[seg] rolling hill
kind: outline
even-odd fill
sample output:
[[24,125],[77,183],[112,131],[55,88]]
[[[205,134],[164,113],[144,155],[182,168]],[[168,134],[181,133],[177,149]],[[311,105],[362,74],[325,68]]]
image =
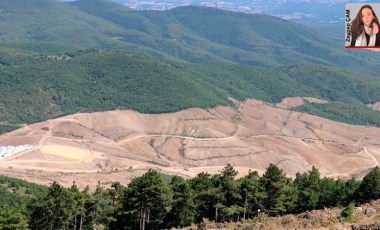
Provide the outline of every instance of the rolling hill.
[[337,68],[312,65],[289,66],[272,68],[233,64],[192,64],[175,61],[163,61],[150,56],[122,51],[93,50],[76,52],[59,55],[45,55],[31,56],[2,54],[0,58],[1,91],[3,96],[0,100],[0,125],[2,132],[17,128],[20,124],[31,123],[78,112],[89,112],[119,109],[132,109],[146,113],[157,113],[172,112],[193,107],[209,108],[219,105],[229,105],[228,97],[231,96],[242,101],[248,98],[254,98],[275,104],[287,97],[310,96],[326,100],[332,103],[322,105],[309,103],[297,109],[348,123],[380,126],[380,113],[368,107],[367,104],[374,104],[380,100],[380,83],[371,77],[354,77],[348,72]]
[[218,61],[222,60],[230,62],[260,66],[286,65],[304,63],[330,64],[348,68],[362,68],[363,54],[359,54],[348,51],[336,46],[336,43],[322,36],[310,28],[266,15],[248,14],[224,11],[212,8],[191,6],[187,7],[180,7],[167,11],[133,11],[123,5],[115,10],[109,11],[103,9],[115,9],[115,3],[108,0],[78,0],[70,4],[89,14],[94,15],[117,24],[131,32],[124,36],[120,36],[121,40],[148,47],[161,51],[172,56],[192,62]]
[[[20,44],[22,49],[28,48],[40,52],[57,52],[58,48],[64,49],[68,49],[68,47],[85,48],[102,45],[103,47],[112,46],[112,34],[121,33],[121,29],[111,23],[91,16],[80,11],[74,9],[65,4],[56,1],[44,0],[28,1],[16,0],[14,1],[1,1],[0,6],[1,11],[0,15],[1,19],[0,24],[1,29],[0,41],[8,43],[14,46]],[[45,43],[47,47],[43,49]],[[37,45],[41,42],[43,45]]]

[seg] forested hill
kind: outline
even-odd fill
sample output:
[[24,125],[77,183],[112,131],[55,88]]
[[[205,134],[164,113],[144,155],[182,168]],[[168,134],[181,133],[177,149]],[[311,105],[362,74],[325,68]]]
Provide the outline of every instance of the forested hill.
[[225,61],[258,66],[266,66],[310,63],[336,65],[349,68],[359,68],[365,70],[369,70],[363,67],[363,61],[376,69],[377,64],[371,62],[377,60],[380,55],[371,53],[369,57],[359,52],[351,52],[342,48],[343,44],[337,44],[322,36],[315,31],[302,25],[293,23],[274,17],[266,15],[257,15],[224,11],[212,8],[190,6],[177,8],[167,11],[134,11],[124,6],[117,8],[114,3],[109,0],[78,0],[70,4],[87,13],[101,18],[121,26],[128,31],[125,36],[120,35],[121,40],[145,47],[152,48],[155,52],[160,51],[171,56],[193,62],[216,61]]
[[[39,52],[48,52],[52,53],[65,52],[70,49],[105,48],[141,52],[161,57],[180,59],[194,63],[207,62],[226,62],[252,65],[257,66],[274,66],[305,63],[336,65],[352,69],[356,68],[365,71],[378,68],[378,63],[372,60],[378,60],[378,54],[358,51],[352,52],[333,42],[307,27],[277,18],[265,15],[254,15],[193,6],[176,8],[168,11],[135,11],[108,0],[83,0],[67,3],[58,2],[54,0],[38,0],[34,1],[12,0],[5,0],[0,2],[0,26],[1,30],[0,39],[4,46]],[[372,68],[364,68],[367,64]]]
[[155,113],[172,112],[191,107],[210,107],[229,104],[227,97],[231,96],[237,99],[255,98],[275,104],[287,97],[300,96],[311,96],[333,102],[325,105],[308,104],[301,109],[332,119],[349,123],[380,126],[380,112],[367,108],[365,104],[372,104],[380,100],[380,82],[367,76],[357,77],[346,71],[336,68],[312,65],[278,67],[274,68],[264,67],[259,68],[245,65],[231,64],[189,64],[172,61],[164,61],[145,55],[120,51],[93,50],[68,53],[59,55],[12,55],[4,53],[0,55],[0,89],[3,95],[0,99],[0,118],[2,131],[12,130],[22,123],[30,123],[77,112],[87,112],[118,109],[133,109],[146,113]]
[[49,52],[53,53],[68,50],[74,48],[78,49],[103,46],[105,48],[112,45],[112,34],[122,33],[123,30],[112,23],[91,16],[73,8],[68,5],[52,0],[35,0],[31,1],[17,0],[5,0],[0,2],[0,26],[1,30],[0,35],[0,41],[6,43],[7,47],[18,48],[22,50],[30,50],[38,52]]
[[118,109],[132,109],[148,113],[172,112],[191,107],[209,107],[228,104],[228,95],[238,99],[254,98],[274,103],[291,96],[312,96],[332,102],[324,105],[306,104],[300,110],[340,121],[356,124],[367,124],[380,126],[380,113],[365,106],[380,101],[380,83],[376,78],[380,69],[378,53],[358,50],[346,50],[309,28],[270,16],[245,14],[201,7],[183,7],[165,11],[135,11],[107,0],[81,0],[65,4],[54,0],[2,0],[0,4],[0,84],[2,95],[0,99],[0,132],[16,129],[21,123],[30,123],[71,113]]

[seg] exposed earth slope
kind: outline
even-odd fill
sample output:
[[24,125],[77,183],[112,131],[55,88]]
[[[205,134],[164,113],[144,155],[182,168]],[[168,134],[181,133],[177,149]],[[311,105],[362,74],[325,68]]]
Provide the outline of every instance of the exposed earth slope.
[[149,168],[154,168],[165,173],[182,175],[186,177],[191,177],[202,171],[216,173],[228,163],[232,164],[240,171],[240,175],[245,174],[249,169],[263,172],[270,162],[284,169],[289,176],[308,170],[314,165],[319,168],[322,176],[347,178],[353,176],[359,177],[378,164],[380,157],[380,128],[349,125],[332,121],[307,114],[279,108],[257,100],[248,100],[243,103],[232,99],[235,103],[236,108],[221,106],[210,109],[201,109],[195,108],[167,114],[144,114],[129,110],[125,110],[91,113],[80,113],[25,126],[17,130],[0,136],[0,146],[32,144],[33,148],[15,154],[0,161],[0,172],[7,175],[19,177],[35,182],[48,184],[55,180],[65,185],[69,185],[74,181],[81,186],[94,186],[99,182],[108,184],[114,181],[128,183],[131,178],[142,174]]

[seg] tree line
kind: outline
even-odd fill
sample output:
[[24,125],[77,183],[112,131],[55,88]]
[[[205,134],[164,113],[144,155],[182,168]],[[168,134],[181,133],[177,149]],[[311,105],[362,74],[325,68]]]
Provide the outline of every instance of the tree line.
[[306,65],[274,67],[260,67],[247,65],[214,63],[194,64],[184,63],[172,60],[159,59],[155,57],[125,51],[85,50],[55,55],[27,55],[5,54],[0,55],[0,90],[2,94],[0,101],[0,134],[19,128],[19,124],[28,124],[79,112],[90,112],[120,109],[132,109],[144,113],[166,113],[194,107],[207,108],[223,105],[229,105],[228,96],[243,101],[248,98],[255,98],[275,105],[286,97],[304,96],[320,98],[331,102],[326,104],[307,103],[296,110],[338,121],[353,124],[380,126],[380,112],[366,106],[380,101],[380,82],[368,76],[355,76],[339,68],[316,65]]
[[[62,186],[55,182],[48,188],[42,189],[35,188],[26,195],[26,199],[16,202],[8,196],[2,195],[0,218],[0,229],[15,229],[19,230],[28,229],[71,229],[75,230],[96,229],[159,229],[175,227],[184,227],[196,223],[200,223],[204,217],[217,222],[234,221],[252,218],[261,213],[274,216],[290,213],[298,213],[310,210],[332,207],[344,207],[354,203],[359,204],[380,198],[380,171],[377,166],[365,176],[362,181],[358,181],[353,178],[348,180],[326,178],[321,178],[319,171],[314,167],[305,173],[297,173],[294,179],[287,177],[283,170],[272,163],[261,177],[256,171],[251,171],[245,176],[237,179],[237,172],[231,165],[227,165],[219,174],[213,175],[203,172],[191,179],[185,179],[179,176],[173,176],[168,182],[164,182],[162,175],[153,169],[143,175],[132,180],[130,184],[126,187],[117,182],[113,183],[110,188],[104,188],[99,184],[93,192],[87,187],[81,191],[74,183],[69,189]],[[18,187],[17,183],[13,182],[13,186]]]

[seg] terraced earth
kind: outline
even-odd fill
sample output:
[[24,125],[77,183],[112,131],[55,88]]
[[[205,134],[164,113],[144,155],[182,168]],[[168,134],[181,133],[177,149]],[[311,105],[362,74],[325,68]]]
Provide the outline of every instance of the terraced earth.
[[34,147],[0,160],[0,170],[2,174],[26,179],[33,182],[48,184],[55,180],[64,185],[71,185],[74,180],[81,187],[88,185],[93,187],[99,182],[107,186],[116,180],[126,184],[134,177],[143,174],[151,167],[164,173],[191,177],[203,171],[216,173],[228,163],[233,164],[242,176],[251,169],[262,173],[271,162],[286,170],[287,175],[292,176],[296,173],[310,170],[313,165],[319,168],[322,176],[346,178],[353,176],[360,178],[380,161],[380,128],[349,125],[294,111],[253,99],[241,102],[231,98],[235,107],[221,106],[208,109],[193,108],[173,113],[157,114],[144,114],[130,110],[120,110],[91,113],[79,113],[25,126],[17,130],[0,136],[0,145],[29,145]]

